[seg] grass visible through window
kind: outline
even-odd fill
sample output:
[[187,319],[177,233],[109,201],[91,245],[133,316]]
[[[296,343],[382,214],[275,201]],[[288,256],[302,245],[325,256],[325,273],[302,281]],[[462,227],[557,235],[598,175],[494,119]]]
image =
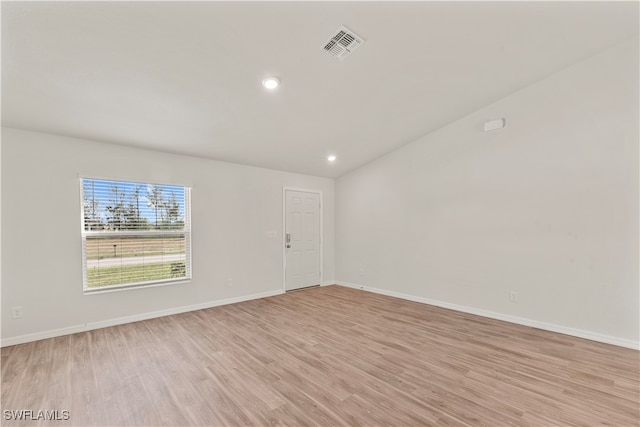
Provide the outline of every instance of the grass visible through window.
[[174,278],[185,277],[185,264],[183,260],[176,262],[166,262],[147,264],[139,264],[110,267],[96,267],[87,269],[87,275],[88,287],[93,288],[113,285],[135,283],[143,281],[161,280]]

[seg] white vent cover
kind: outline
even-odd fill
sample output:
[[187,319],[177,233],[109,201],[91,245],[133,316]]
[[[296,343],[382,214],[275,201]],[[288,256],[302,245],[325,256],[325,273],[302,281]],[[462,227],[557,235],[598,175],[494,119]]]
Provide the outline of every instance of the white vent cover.
[[326,52],[331,56],[341,61],[366,41],[360,37],[346,27],[341,26],[327,42],[323,46],[324,51]]

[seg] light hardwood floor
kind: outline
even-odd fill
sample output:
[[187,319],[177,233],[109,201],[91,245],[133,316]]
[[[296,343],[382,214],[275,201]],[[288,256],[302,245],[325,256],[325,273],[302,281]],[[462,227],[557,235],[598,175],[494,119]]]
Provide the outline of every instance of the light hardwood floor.
[[338,286],[329,286],[40,341],[2,349],[2,409],[70,410],[70,421],[17,423],[3,420],[3,425],[252,425],[256,426],[349,425],[371,426],[458,425],[639,425],[639,352]]

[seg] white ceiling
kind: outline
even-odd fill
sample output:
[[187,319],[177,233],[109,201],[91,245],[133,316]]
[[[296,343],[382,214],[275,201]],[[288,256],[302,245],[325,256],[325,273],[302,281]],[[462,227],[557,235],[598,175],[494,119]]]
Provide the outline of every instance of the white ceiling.
[[[2,2],[2,125],[335,178],[456,119],[638,33],[638,2],[363,2]],[[366,43],[341,63],[322,52],[322,44],[343,24],[365,39]],[[273,93],[260,86],[263,77],[277,75],[283,84]],[[332,166],[325,159],[332,152],[339,158]]]

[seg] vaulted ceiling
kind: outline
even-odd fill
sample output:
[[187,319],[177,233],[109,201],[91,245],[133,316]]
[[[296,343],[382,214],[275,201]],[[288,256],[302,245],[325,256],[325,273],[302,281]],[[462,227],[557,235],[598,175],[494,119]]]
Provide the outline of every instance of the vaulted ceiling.
[[[335,178],[477,109],[613,45],[638,34],[638,2],[394,2],[2,2],[2,125]],[[324,52],[322,46],[341,24],[348,27],[367,41],[341,63]],[[282,81],[278,90],[266,91],[260,84],[266,76],[276,76]],[[327,163],[328,154],[338,155],[335,164]]]

